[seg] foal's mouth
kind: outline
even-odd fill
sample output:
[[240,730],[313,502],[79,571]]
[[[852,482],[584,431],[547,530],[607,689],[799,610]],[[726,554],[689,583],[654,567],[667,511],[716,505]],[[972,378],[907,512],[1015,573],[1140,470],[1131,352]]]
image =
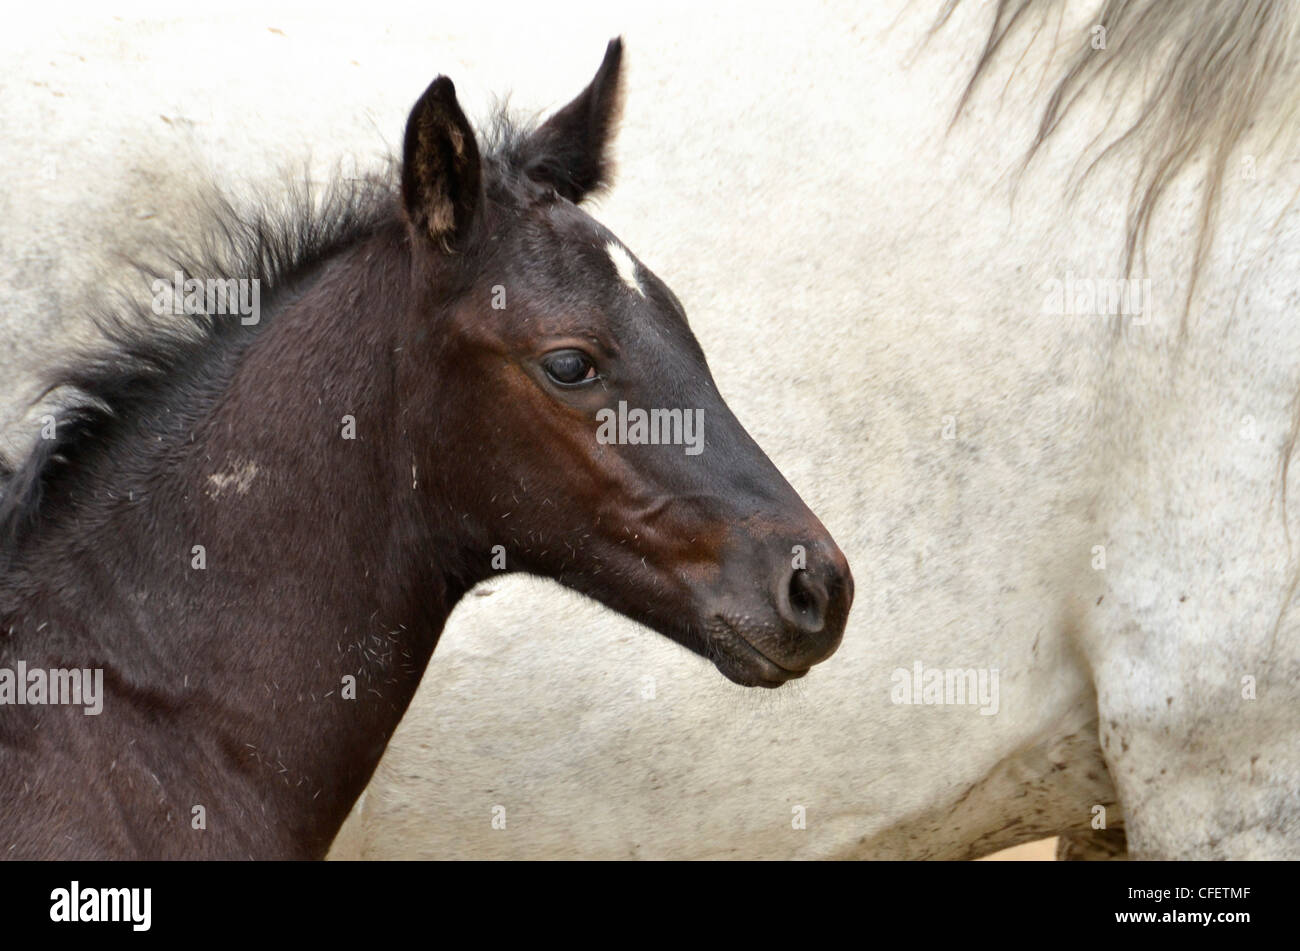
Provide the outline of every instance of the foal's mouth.
[[718,615],[712,618],[708,630],[712,648],[711,655],[718,670],[729,679],[741,686],[776,688],[791,680],[803,677],[810,668],[790,669],[775,662],[755,646],[724,616]]

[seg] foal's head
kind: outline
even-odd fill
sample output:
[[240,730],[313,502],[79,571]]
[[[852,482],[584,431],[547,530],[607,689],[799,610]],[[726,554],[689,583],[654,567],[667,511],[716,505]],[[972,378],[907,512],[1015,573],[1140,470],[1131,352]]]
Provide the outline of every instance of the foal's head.
[[580,204],[609,180],[609,147],[621,104],[621,41],[613,40],[593,81],[577,98],[532,132],[509,132],[490,152],[482,153],[447,78],[437,78],[413,107],[405,134],[401,193],[413,252],[415,358],[402,361],[407,390],[436,408],[423,435],[414,430],[431,504],[455,515],[470,558],[482,557],[482,565],[551,576],[710,658],[731,680],[748,685],[778,686],[831,655],[841,638],[854,590],[847,562],[829,534],[742,427],[722,400],[676,295]]

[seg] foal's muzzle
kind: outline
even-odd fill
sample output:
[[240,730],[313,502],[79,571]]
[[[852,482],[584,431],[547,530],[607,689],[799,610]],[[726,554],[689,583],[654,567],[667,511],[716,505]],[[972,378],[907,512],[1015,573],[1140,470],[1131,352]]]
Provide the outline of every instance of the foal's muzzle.
[[827,534],[798,547],[780,540],[750,541],[751,557],[727,558],[723,582],[706,611],[710,620],[706,628],[714,661],[724,675],[742,685],[774,687],[805,674],[812,666],[829,658],[839,646],[852,602],[854,587],[847,559]]

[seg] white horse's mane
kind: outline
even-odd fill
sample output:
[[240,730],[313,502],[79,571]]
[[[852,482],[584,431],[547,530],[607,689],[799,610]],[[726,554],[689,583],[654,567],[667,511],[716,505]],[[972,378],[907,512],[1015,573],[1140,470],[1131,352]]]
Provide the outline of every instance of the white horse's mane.
[[[1071,191],[1102,161],[1126,150],[1138,156],[1138,172],[1131,191],[1125,239],[1125,270],[1130,276],[1145,253],[1146,236],[1160,199],[1177,176],[1194,160],[1206,160],[1197,244],[1183,312],[1184,327],[1200,271],[1212,243],[1220,193],[1229,158],[1249,127],[1269,123],[1268,134],[1280,134],[1296,105],[1293,77],[1300,24],[1300,8],[1283,0],[1100,0],[1090,20],[1093,24],[1059,66],[1023,163],[1028,164],[1081,98],[1093,92],[1104,96],[1114,82],[1143,89],[1130,119],[1113,130],[1099,129],[1088,154],[1080,156],[1080,172]],[[985,44],[953,117],[955,124],[1001,55],[1020,55],[1007,47],[1013,35],[1032,30],[1031,42],[1064,14],[1063,5],[1053,0],[998,0]],[[941,29],[963,0],[947,0],[930,33]]]

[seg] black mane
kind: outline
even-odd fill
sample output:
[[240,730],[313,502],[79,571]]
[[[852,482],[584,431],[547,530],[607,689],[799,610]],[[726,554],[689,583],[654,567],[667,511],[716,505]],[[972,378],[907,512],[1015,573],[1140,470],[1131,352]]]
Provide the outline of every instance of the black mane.
[[[114,307],[100,306],[91,317],[105,340],[46,372],[38,402],[56,392],[67,392],[64,405],[55,412],[55,439],[38,439],[30,454],[12,470],[0,459],[0,554],[14,550],[58,488],[134,424],[163,412],[180,411],[187,393],[182,384],[200,377],[202,368],[241,350],[265,327],[301,282],[334,255],[383,229],[401,225],[398,163],[391,159],[385,172],[351,179],[338,174],[320,191],[305,175],[274,200],[255,200],[242,207],[225,194],[213,192],[204,204],[206,233],[189,247],[170,249],[156,261],[133,260],[130,265],[145,288],[182,270],[186,279],[245,279],[259,282],[260,320],[247,326],[234,315],[201,312],[159,317],[140,294],[120,293]],[[522,175],[524,145],[533,125],[514,121],[500,105],[482,139],[487,191],[499,202],[528,202],[555,197]]]

